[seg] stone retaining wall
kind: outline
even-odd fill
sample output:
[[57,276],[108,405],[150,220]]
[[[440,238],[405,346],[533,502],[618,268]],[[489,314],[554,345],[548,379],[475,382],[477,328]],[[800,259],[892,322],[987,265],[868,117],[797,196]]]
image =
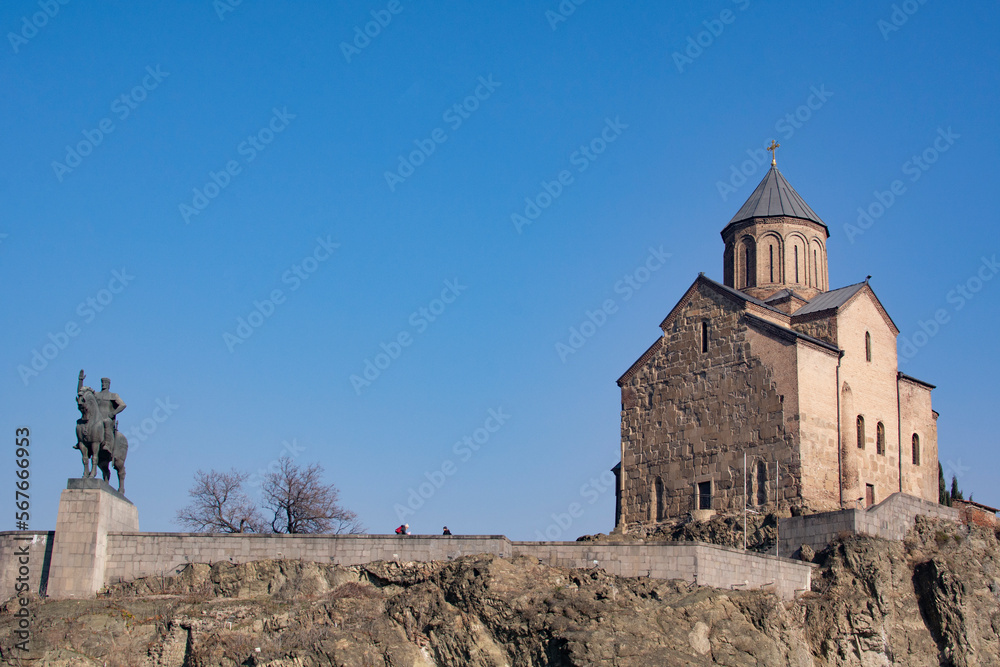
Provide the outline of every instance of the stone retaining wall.
[[882,502],[866,509],[852,509],[779,519],[779,554],[791,558],[804,544],[819,552],[842,533],[865,534],[891,540],[901,540],[912,527],[916,516],[921,515],[947,520],[958,521],[960,517],[958,510],[898,492],[891,495]]
[[[54,541],[54,531],[19,531],[0,533],[0,599],[14,595],[17,583],[27,583],[28,587],[27,591],[38,595],[45,591],[48,581]],[[24,549],[27,549],[27,563],[23,563]],[[23,572],[22,567],[27,568],[26,582]]]
[[582,542],[512,542],[514,555],[530,555],[551,566],[577,568],[599,568],[617,576],[632,577],[647,576],[660,579],[679,579],[724,589],[770,589],[783,599],[792,599],[796,592],[810,589],[812,566],[801,562],[701,542],[673,542],[630,544],[605,544]]
[[[147,576],[177,574],[188,562],[244,562],[267,559],[298,559],[351,566],[379,560],[418,561],[445,561],[467,555],[487,553],[507,558],[527,554],[555,567],[592,568],[594,564],[612,574],[629,577],[646,576],[663,579],[678,579],[721,588],[765,588],[786,599],[810,586],[812,565],[704,543],[674,542],[651,544],[600,544],[580,542],[513,542],[502,536],[285,535],[108,532],[103,582],[107,584]],[[30,563],[29,588],[36,593],[44,591],[49,575],[54,532],[0,532],[0,598],[13,595],[18,574],[17,549],[28,544]]]
[[131,580],[142,576],[175,574],[189,562],[210,563],[221,561],[242,562],[269,559],[303,560],[343,565],[353,565],[382,560],[417,561],[447,560],[467,555],[487,553],[510,558],[512,545],[505,536],[407,536],[385,535],[301,535],[169,533],[135,532],[109,534],[105,583]]

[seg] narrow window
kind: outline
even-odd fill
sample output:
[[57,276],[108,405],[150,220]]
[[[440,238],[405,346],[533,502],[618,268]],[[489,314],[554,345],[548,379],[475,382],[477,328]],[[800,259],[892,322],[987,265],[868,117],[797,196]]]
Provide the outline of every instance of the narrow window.
[[774,284],[774,248],[772,244],[769,248],[769,262],[770,282]]
[[709,481],[698,483],[698,508],[701,510],[708,510],[712,509],[712,505],[711,482]]
[[878,422],[876,432],[876,453],[879,455],[885,455],[885,428],[883,422]]
[[708,323],[703,320],[701,328],[701,349],[702,353],[708,353]]
[[745,261],[745,287],[754,286],[751,278],[751,250],[748,245],[744,247]]
[[818,252],[814,248],[814,262],[813,266],[814,270],[814,286],[818,288],[820,287],[818,279]]
[[757,465],[757,505],[760,506],[766,505],[767,501],[767,463],[764,461],[759,461]]
[[920,445],[919,438],[918,434],[914,433],[912,437],[912,461],[913,465],[920,466]]
[[871,339],[870,332],[866,332],[865,337],[865,346],[866,362],[872,362]]
[[651,485],[650,492],[649,521],[652,521],[656,520],[659,513],[659,509],[657,506],[657,491],[655,482]]
[[655,516],[657,521],[661,521],[664,519],[665,511],[664,485],[661,478],[657,476],[654,487],[656,498],[656,511]]
[[795,277],[795,283],[799,283],[799,265],[798,248],[796,244],[794,247]]
[[857,449],[865,449],[865,436],[864,419],[860,414],[857,418]]

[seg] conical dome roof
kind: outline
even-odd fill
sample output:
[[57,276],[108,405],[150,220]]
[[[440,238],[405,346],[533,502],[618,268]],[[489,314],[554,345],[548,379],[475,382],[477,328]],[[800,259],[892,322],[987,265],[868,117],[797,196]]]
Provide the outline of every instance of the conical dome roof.
[[767,174],[743,205],[726,226],[752,218],[787,216],[809,220],[827,227],[824,223],[787,181],[776,166],[772,165]]

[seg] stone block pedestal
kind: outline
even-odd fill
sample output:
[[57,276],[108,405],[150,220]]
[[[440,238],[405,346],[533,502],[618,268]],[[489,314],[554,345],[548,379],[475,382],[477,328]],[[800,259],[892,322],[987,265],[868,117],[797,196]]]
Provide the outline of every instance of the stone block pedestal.
[[107,536],[109,532],[138,532],[138,510],[125,496],[117,492],[107,483],[99,479],[69,479],[67,489],[61,493],[47,592],[48,596],[55,598],[90,598],[103,586],[107,557]]

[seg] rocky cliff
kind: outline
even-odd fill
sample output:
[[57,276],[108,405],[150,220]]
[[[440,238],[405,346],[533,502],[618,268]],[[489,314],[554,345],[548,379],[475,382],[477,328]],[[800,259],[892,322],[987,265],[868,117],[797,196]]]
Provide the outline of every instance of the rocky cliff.
[[549,567],[529,558],[466,557],[452,562],[420,563],[384,562],[352,567],[285,561],[191,566],[175,577],[143,579],[110,587],[100,598],[83,601],[32,600],[29,652],[15,648],[16,600],[0,608],[0,651],[5,664],[166,666],[265,665],[280,667],[403,665],[665,665],[793,666],[890,665],[1000,665],[1000,546],[994,531],[921,520],[905,541],[896,543],[862,536],[846,537],[817,555],[813,590],[786,604],[761,591],[724,591],[677,582],[612,577],[599,570],[571,570]]

